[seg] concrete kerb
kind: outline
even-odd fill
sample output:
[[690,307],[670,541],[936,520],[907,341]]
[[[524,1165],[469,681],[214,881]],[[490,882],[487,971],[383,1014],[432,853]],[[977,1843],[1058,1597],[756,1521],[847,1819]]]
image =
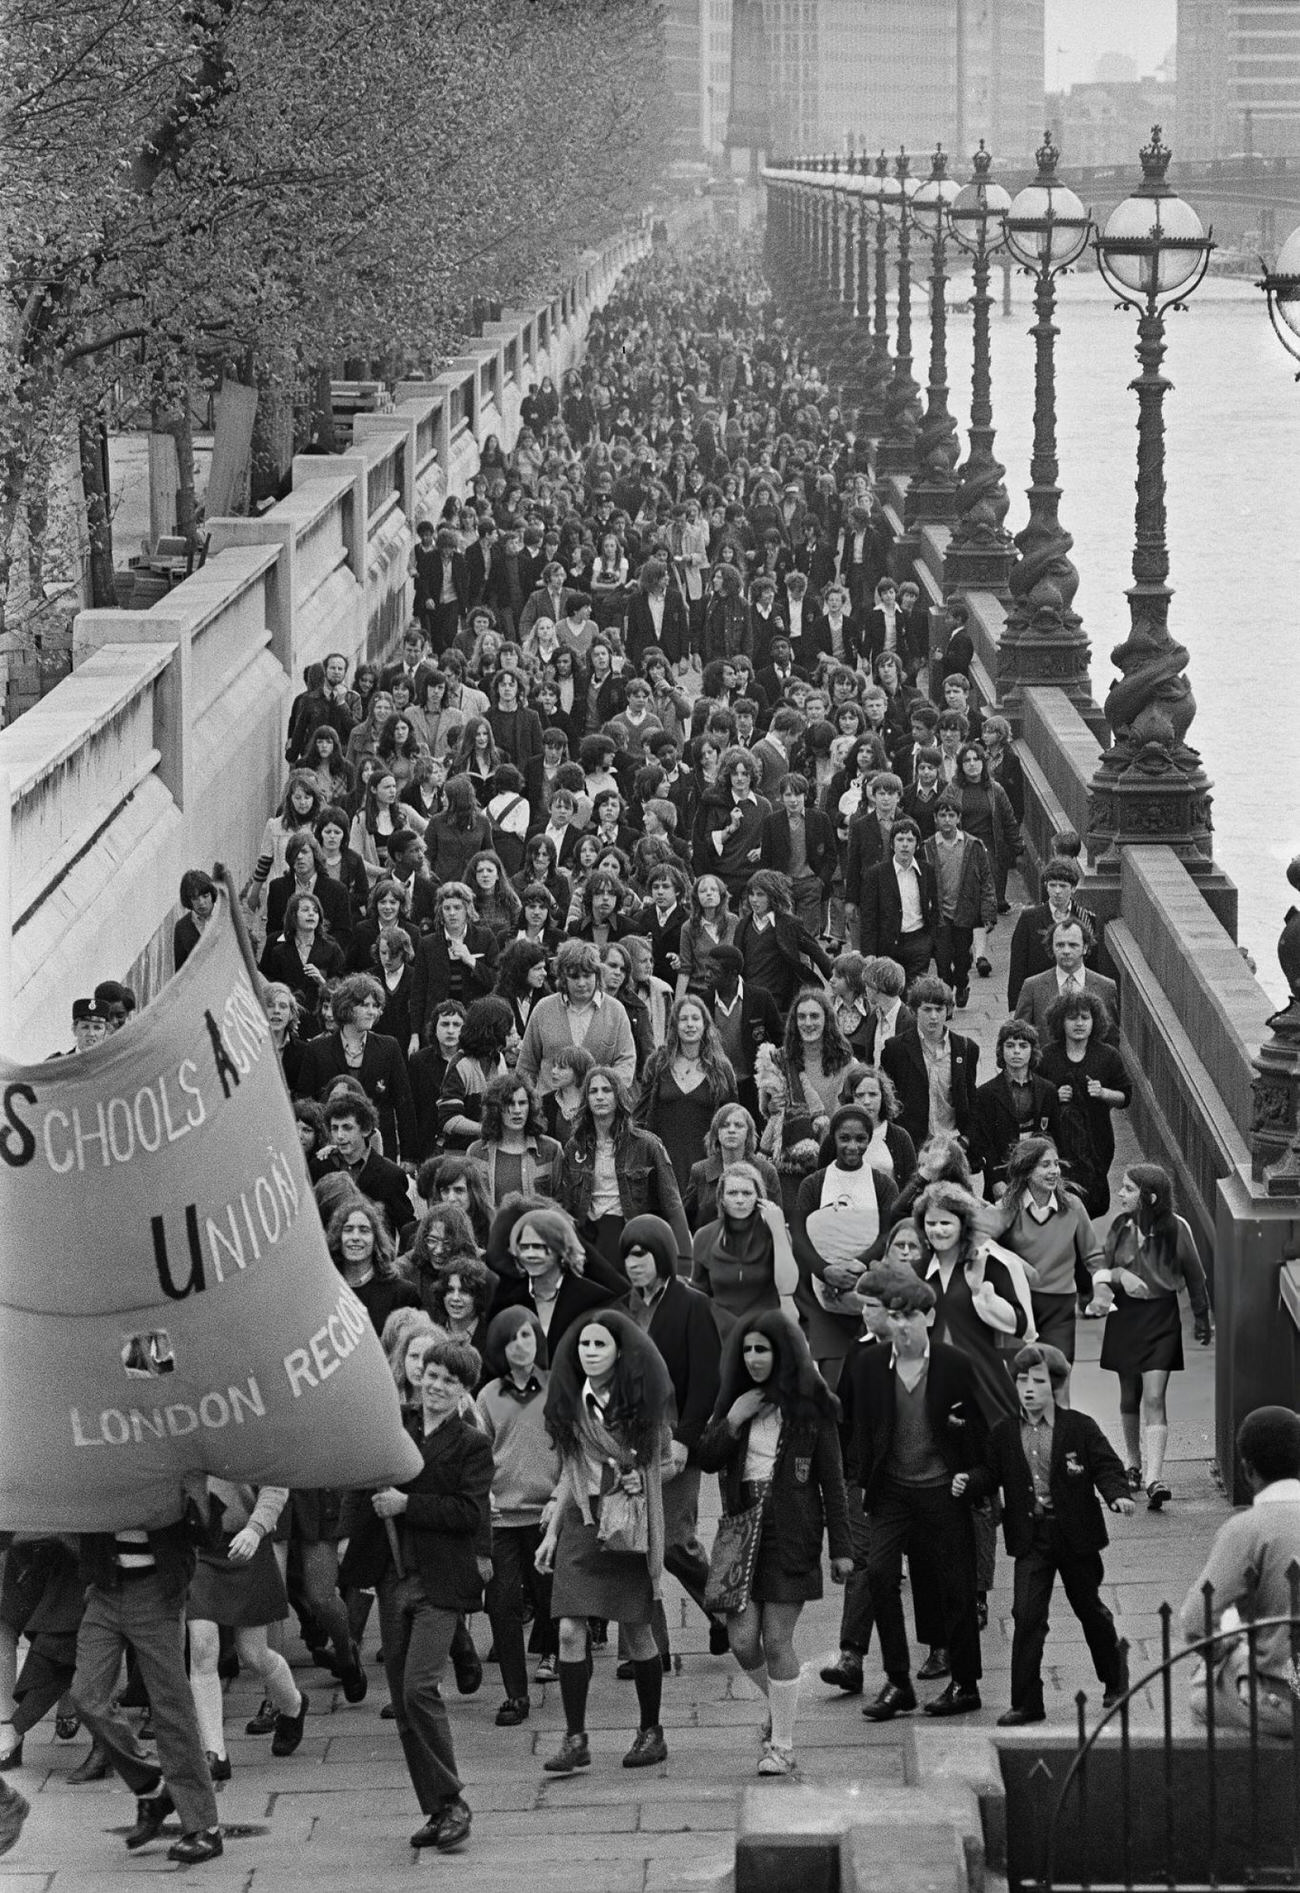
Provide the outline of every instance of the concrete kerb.
[[[785,1893],[794,1885],[804,1893],[848,1893],[878,1884],[887,1869],[889,1886],[921,1890],[935,1885],[984,1893],[986,1849],[980,1801],[970,1784],[959,1775],[927,1772],[922,1786],[872,1782],[867,1790],[857,1784],[836,1788],[799,1785],[748,1787],[742,1791],[737,1830],[735,1865],[735,1893]],[[866,1879],[852,1877],[862,1868]]]

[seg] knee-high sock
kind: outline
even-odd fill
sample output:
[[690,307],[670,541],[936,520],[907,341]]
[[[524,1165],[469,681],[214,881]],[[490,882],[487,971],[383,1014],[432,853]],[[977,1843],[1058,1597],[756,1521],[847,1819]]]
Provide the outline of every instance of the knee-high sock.
[[296,1716],[301,1708],[300,1694],[289,1665],[282,1655],[268,1649],[260,1672],[264,1693],[279,1713],[289,1716]]
[[772,1678],[769,1683],[769,1696],[772,1718],[772,1732],[771,1739],[774,1745],[784,1748],[793,1748],[795,1723],[800,1685],[800,1679],[796,1676],[793,1680],[783,1681]]
[[1146,1461],[1145,1478],[1148,1485],[1162,1477],[1168,1434],[1168,1424],[1152,1424],[1145,1429]]
[[576,1663],[562,1661],[557,1664],[562,1701],[565,1712],[567,1733],[580,1734],[585,1731],[585,1712],[589,1682],[588,1662],[584,1660]]
[[657,1652],[653,1657],[634,1661],[634,1678],[640,1713],[640,1728],[646,1729],[658,1726],[660,1719],[663,1671],[660,1657]]
[[191,1673],[190,1682],[203,1749],[223,1757],[226,1753],[223,1723],[223,1701],[220,1677],[215,1671],[200,1673],[196,1671]]

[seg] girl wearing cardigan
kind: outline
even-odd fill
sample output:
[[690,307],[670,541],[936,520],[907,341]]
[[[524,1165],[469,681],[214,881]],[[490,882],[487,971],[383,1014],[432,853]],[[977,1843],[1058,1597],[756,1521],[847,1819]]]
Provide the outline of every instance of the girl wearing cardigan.
[[793,1771],[800,1664],[792,1639],[804,1604],[822,1597],[822,1542],[828,1536],[833,1580],[842,1584],[853,1570],[853,1557],[836,1420],[839,1404],[819,1376],[800,1330],[786,1315],[768,1311],[738,1322],[724,1346],[719,1397],[696,1452],[702,1469],[718,1472],[724,1511],[731,1516],[762,1502],[762,1521],[748,1603],[727,1618],[731,1647],[738,1663],[768,1701],[769,1712],[758,1769],[760,1776],[785,1776]]
[[[554,1571],[553,1612],[560,1622],[559,1677],[567,1730],[559,1751],[543,1764],[549,1774],[570,1774],[591,1764],[585,1716],[590,1676],[587,1618],[596,1617],[620,1623],[633,1663],[641,1726],[622,1763],[627,1769],[654,1765],[668,1758],[660,1718],[662,1668],[651,1625],[663,1567],[662,1479],[672,1469],[671,1382],[659,1351],[627,1315],[603,1308],[571,1326],[557,1346],[546,1396],[545,1421],[561,1467],[554,1506],[535,1559],[540,1572]],[[640,1502],[642,1543],[639,1549],[609,1549],[599,1534],[603,1513],[618,1494]]]

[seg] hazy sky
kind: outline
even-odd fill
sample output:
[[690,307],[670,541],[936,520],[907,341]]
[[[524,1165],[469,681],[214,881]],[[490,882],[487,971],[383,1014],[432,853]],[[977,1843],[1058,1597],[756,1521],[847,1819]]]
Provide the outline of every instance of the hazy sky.
[[1045,81],[1049,91],[1092,79],[1098,57],[1107,52],[1125,53],[1137,63],[1139,77],[1155,70],[1176,35],[1176,0],[1046,0]]

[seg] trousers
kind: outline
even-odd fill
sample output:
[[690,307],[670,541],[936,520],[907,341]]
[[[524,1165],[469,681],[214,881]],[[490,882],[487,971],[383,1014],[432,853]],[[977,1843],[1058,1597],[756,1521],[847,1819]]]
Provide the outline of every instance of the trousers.
[[540,1524],[492,1527],[493,1574],[487,1588],[486,1605],[507,1698],[522,1699],[529,1695],[524,1632],[524,1597],[533,1600],[534,1622],[544,1626],[546,1637],[544,1652],[554,1654],[558,1647],[558,1630],[551,1617],[551,1576],[536,1570],[534,1557],[542,1535]]
[[953,1681],[961,1687],[975,1687],[981,1675],[973,1530],[968,1509],[952,1497],[947,1485],[909,1486],[889,1481],[872,1504],[867,1576],[875,1614],[883,1667],[890,1681],[901,1687],[910,1679],[910,1657],[901,1601],[901,1569],[904,1552],[927,1566],[938,1600]]
[[[185,1667],[185,1597],[166,1590],[155,1573],[145,1573],[108,1590],[91,1585],[77,1637],[77,1659],[72,1691],[82,1721],[102,1746],[120,1778],[137,1796],[154,1791],[160,1768],[187,1834],[217,1825],[217,1806]],[[133,1650],[151,1706],[159,1761],[155,1764],[112,1699],[124,1651]]]
[[457,1772],[448,1716],[441,1689],[460,1612],[431,1602],[418,1574],[398,1579],[391,1571],[380,1584],[378,1596],[384,1664],[398,1733],[421,1812],[431,1818],[460,1794],[461,1784]]
[[1031,1549],[1015,1559],[1011,1685],[1012,1708],[1039,1710],[1043,1702],[1041,1663],[1049,1627],[1049,1609],[1055,1577],[1059,1575],[1069,1603],[1083,1630],[1098,1678],[1107,1692],[1122,1686],[1122,1661],[1112,1612],[1098,1596],[1104,1572],[1100,1553],[1070,1551],[1050,1518],[1034,1519]]
[[[845,1586],[840,1633],[840,1647],[864,1655],[869,1651],[875,1620],[868,1571],[871,1542],[871,1519],[863,1512],[861,1487],[851,1483],[846,1487],[854,1568]],[[924,1559],[908,1558],[917,1642],[929,1648],[943,1644],[943,1620],[928,1564]]]

